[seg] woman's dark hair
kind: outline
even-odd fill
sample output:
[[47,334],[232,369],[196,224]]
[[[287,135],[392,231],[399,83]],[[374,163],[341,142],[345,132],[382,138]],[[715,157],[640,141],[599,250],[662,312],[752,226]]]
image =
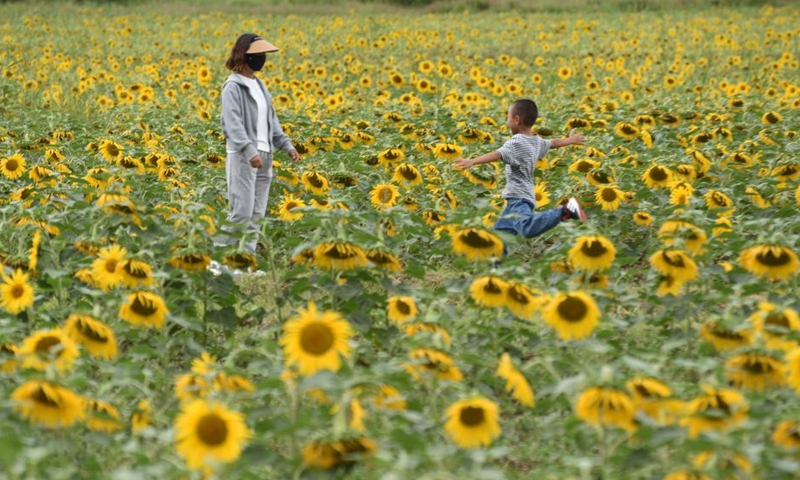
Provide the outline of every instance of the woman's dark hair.
[[235,43],[227,60],[226,59],[225,67],[234,72],[239,72],[245,64],[245,56],[247,51],[254,40],[258,35],[251,33],[245,33],[240,36]]
[[529,99],[521,99],[513,102],[511,109],[512,114],[519,116],[525,126],[532,127],[535,123],[538,117],[538,109],[536,103]]

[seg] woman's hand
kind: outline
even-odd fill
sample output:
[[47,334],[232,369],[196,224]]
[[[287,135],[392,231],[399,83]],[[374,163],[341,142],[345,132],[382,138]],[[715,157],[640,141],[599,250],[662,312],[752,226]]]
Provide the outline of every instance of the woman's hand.
[[300,158],[300,156],[297,150],[293,149],[289,151],[289,156],[290,156],[293,163],[298,161]]

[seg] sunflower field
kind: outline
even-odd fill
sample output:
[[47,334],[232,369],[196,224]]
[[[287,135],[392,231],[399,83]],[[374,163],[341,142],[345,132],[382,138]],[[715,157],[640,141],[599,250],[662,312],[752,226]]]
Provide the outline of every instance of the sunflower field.
[[[0,17],[0,478],[19,479],[653,479],[795,479],[800,472],[800,288],[800,10],[788,6],[630,13],[357,13],[323,16],[160,13],[151,6],[115,7],[2,5]],[[215,245],[227,216],[224,139],[221,134],[219,96],[230,46],[242,32],[257,32],[279,47],[259,74],[271,91],[279,118],[302,158],[296,164],[280,154],[256,255]],[[457,170],[453,160],[495,151],[509,137],[505,110],[517,98],[534,98],[541,114],[533,130],[543,138],[561,138],[574,128],[588,136],[587,144],[554,150],[536,164],[536,209],[549,210],[574,195],[587,207],[588,222],[567,221],[534,240],[494,232],[505,182],[501,163]]]

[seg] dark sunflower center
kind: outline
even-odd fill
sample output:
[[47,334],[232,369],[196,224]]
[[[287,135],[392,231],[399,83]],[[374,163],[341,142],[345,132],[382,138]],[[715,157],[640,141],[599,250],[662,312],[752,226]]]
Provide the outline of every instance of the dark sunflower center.
[[215,414],[205,414],[198,423],[196,433],[203,444],[209,446],[217,446],[223,444],[226,440],[228,436],[228,427],[225,421]]
[[134,211],[130,206],[117,204],[110,207],[114,212],[127,215],[130,215],[134,213]]
[[[762,265],[770,267],[778,267],[786,265],[790,263],[791,257],[785,249],[768,248],[766,252],[762,251],[756,254],[755,259]],[[774,253],[777,249],[778,254]]]
[[[611,178],[604,172],[595,172],[591,174],[595,181],[602,184],[606,184],[611,183]],[[615,191],[612,189],[604,189],[602,195],[603,198],[607,201],[611,201],[615,200],[617,196]],[[609,191],[611,194],[611,199],[607,198]]]
[[124,262],[123,269],[129,276],[139,279],[147,279],[148,275],[146,270],[132,261]]
[[392,263],[392,258],[388,255],[382,252],[373,252],[369,254],[368,253],[367,257],[371,262],[380,265],[384,265]]
[[569,322],[579,322],[583,320],[588,312],[588,307],[582,300],[576,297],[568,296],[558,304],[557,310],[560,317]]
[[460,422],[464,425],[471,427],[477,426],[482,424],[485,420],[485,414],[483,409],[479,407],[468,406],[462,409],[459,416]]
[[22,297],[24,294],[24,290],[25,292],[23,285],[19,284],[14,284],[14,285],[11,290],[11,295],[14,299],[18,299]]
[[400,169],[400,173],[405,179],[410,180],[415,180],[418,178],[417,174],[412,168],[408,167],[405,167]]
[[652,397],[653,393],[647,388],[644,385],[640,384],[636,384],[634,388],[636,392],[637,393],[641,396],[647,398]]
[[386,151],[385,157],[387,160],[392,161],[398,159],[400,156],[400,152],[396,150],[392,149],[390,149],[387,153]]
[[790,330],[790,324],[788,318],[784,314],[780,313],[769,313],[766,317],[764,322],[766,326],[772,327],[776,327],[781,329]]
[[742,370],[754,374],[765,374],[774,372],[772,365],[765,361],[760,359],[755,359],[749,361],[743,365]]
[[460,240],[470,247],[477,249],[489,249],[494,247],[495,243],[492,238],[481,234],[480,232],[474,230],[470,230],[459,236]]
[[684,268],[686,265],[683,256],[675,253],[663,252],[662,257],[666,263],[673,267]]
[[631,125],[625,125],[621,126],[621,130],[624,134],[628,135],[631,135],[636,133],[636,129]]
[[106,152],[111,156],[117,156],[120,152],[118,148],[116,146],[112,145],[107,145],[106,148]]
[[324,186],[324,182],[320,176],[316,173],[312,173],[307,177],[309,183],[312,187],[317,188],[321,188]]
[[731,406],[719,395],[715,395],[715,396],[717,403],[717,408],[725,412],[728,416],[731,412]]
[[19,167],[19,162],[15,159],[8,159],[6,163],[6,168],[7,170],[12,172],[18,169]]
[[401,314],[406,315],[410,314],[411,313],[411,309],[410,305],[405,302],[401,300],[397,300],[395,304],[396,308]]
[[321,355],[327,352],[332,348],[334,341],[334,335],[331,329],[327,325],[320,323],[313,323],[303,328],[300,335],[300,345],[304,352],[316,355]]
[[653,167],[649,173],[649,177],[653,180],[658,182],[666,180],[668,177],[666,170],[661,167]]
[[488,294],[496,295],[502,293],[502,289],[500,287],[493,279],[489,279],[483,287],[483,291]]
[[337,260],[345,260],[353,258],[357,256],[355,249],[349,246],[345,245],[337,245],[339,244],[331,246],[325,253],[325,256]]
[[39,387],[35,392],[33,392],[30,398],[36,402],[45,406],[54,408],[58,408],[60,405],[57,398],[53,398],[47,394],[43,388]]
[[[51,356],[51,351],[54,347],[61,346],[60,338],[48,336],[41,339],[36,343],[35,348],[35,352],[39,357],[47,359]],[[63,349],[59,349],[56,354],[56,357],[59,357],[63,351]]]
[[594,166],[592,163],[584,161],[580,161],[576,166],[576,170],[582,173],[586,173],[590,171]]
[[79,320],[76,324],[77,328],[84,337],[86,337],[95,342],[102,343],[108,342],[108,337],[98,332],[87,322],[83,320]]
[[137,295],[131,305],[131,310],[138,315],[144,317],[148,317],[159,311],[155,304],[151,300],[146,297],[142,295]]
[[526,305],[530,303],[530,298],[523,290],[516,286],[514,286],[508,290],[508,295],[511,300],[516,303]]
[[605,245],[601,242],[597,240],[590,240],[583,243],[581,247],[581,252],[589,257],[595,258],[600,257],[609,252]]

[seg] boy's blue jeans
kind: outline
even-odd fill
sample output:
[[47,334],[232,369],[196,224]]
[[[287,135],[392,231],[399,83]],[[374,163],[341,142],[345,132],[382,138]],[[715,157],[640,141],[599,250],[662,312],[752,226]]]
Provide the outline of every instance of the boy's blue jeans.
[[526,199],[508,198],[507,205],[494,226],[496,230],[520,235],[526,238],[531,238],[539,235],[553,228],[561,222],[563,211],[563,207],[559,207],[539,213],[534,212],[534,203]]

